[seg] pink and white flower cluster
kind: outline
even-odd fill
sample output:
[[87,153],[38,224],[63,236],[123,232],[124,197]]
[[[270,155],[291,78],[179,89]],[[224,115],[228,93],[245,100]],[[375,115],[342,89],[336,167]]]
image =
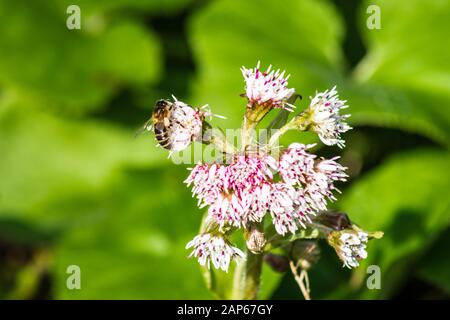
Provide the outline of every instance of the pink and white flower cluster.
[[175,102],[172,103],[172,110],[169,114],[169,118],[164,119],[167,132],[166,131],[167,136],[166,139],[170,146],[170,152],[176,152],[186,149],[193,141],[200,141],[202,137],[202,130],[203,120],[208,113],[198,108],[194,108],[187,104],[173,97]]
[[294,93],[296,89],[288,88],[288,80],[290,75],[285,76],[285,71],[276,70],[271,70],[271,65],[264,73],[260,69],[260,61],[254,69],[248,69],[242,66],[241,70],[245,80],[245,88],[250,107],[255,105],[266,106],[271,106],[275,108],[282,108],[291,111],[296,107],[286,102]]
[[[264,229],[263,220],[271,220],[275,230],[279,235],[296,234],[299,228],[306,227],[316,213],[326,210],[328,202],[335,200],[335,191],[339,192],[335,185],[339,181],[346,181],[347,175],[344,167],[337,162],[338,157],[328,159],[320,158],[308,151],[315,145],[293,143],[275,158],[271,155],[273,145],[271,141],[261,149],[266,153],[256,153],[252,152],[259,146],[251,142],[244,144],[242,150],[230,153],[226,150],[221,151],[232,158],[228,164],[216,163],[199,163],[192,169],[185,183],[192,188],[193,196],[197,198],[199,208],[208,207],[205,231],[188,243],[187,248],[193,248],[191,255],[197,258],[201,265],[209,265],[211,261],[215,267],[227,271],[231,260],[245,255],[229,243],[228,236],[236,229],[244,229],[246,235],[252,230]],[[276,108],[292,111],[295,107],[288,102],[296,91],[288,86],[289,76],[279,70],[271,70],[271,66],[264,72],[260,70],[260,63],[254,68],[248,69],[243,66],[241,70],[245,81],[245,95],[248,101],[243,123],[242,138],[248,138],[247,133],[254,128],[270,110]],[[344,141],[340,134],[350,129],[346,122],[349,115],[341,115],[339,111],[347,107],[344,101],[340,100],[335,87],[315,95],[307,109],[282,126],[277,137],[291,129],[315,131],[324,144],[344,147]],[[339,243],[339,254],[348,266],[355,266],[358,259],[363,258],[365,238],[361,237],[357,240],[343,237]],[[258,245],[253,249],[257,252],[263,252],[266,241],[262,230],[263,237]],[[197,136],[197,132],[185,132],[181,140],[187,140],[188,136]],[[195,119],[193,115],[182,114],[181,119]],[[251,247],[247,245],[248,249],[253,252]]]
[[210,268],[211,261],[216,269],[221,269],[224,271],[228,270],[231,260],[238,258],[244,258],[244,254],[241,250],[227,242],[221,235],[216,235],[209,233],[205,233],[197,236],[186,245],[186,249],[193,248],[193,250],[189,257],[195,256],[201,265]]
[[268,155],[237,155],[229,165],[217,164],[199,164],[193,168],[185,182],[192,187],[193,196],[197,196],[199,207],[209,206],[207,218],[218,224],[221,229],[225,227],[245,227],[251,222],[261,222],[266,214],[270,213],[277,233],[284,235],[289,232],[295,233],[300,226],[304,227],[310,220],[310,216],[321,210],[326,209],[327,199],[333,200],[334,182],[346,180],[345,168],[332,159],[319,159],[306,151],[311,145],[291,144],[282,154],[278,160]]
[[345,122],[350,115],[341,115],[339,110],[347,108],[346,101],[340,100],[335,86],[331,89],[317,94],[312,100],[309,107],[310,118],[312,130],[316,132],[323,143],[327,145],[337,145],[341,148],[345,147],[345,143],[339,134],[346,132],[352,128]]
[[338,239],[335,248],[337,254],[344,264],[344,266],[350,269],[355,268],[359,266],[359,261],[367,258],[367,254],[366,247],[368,240],[368,233],[361,231],[356,232],[352,230],[348,232],[343,232]]
[[198,164],[192,170],[189,176],[185,181],[189,187],[192,183],[192,192],[199,200],[198,204],[200,208],[209,206],[209,218],[216,222],[221,228],[228,226],[238,227],[246,226],[248,222],[260,222],[265,213],[264,210],[264,204],[261,200],[266,189],[265,185],[269,183],[273,177],[271,166],[277,162],[269,156],[264,157],[245,155],[239,155],[234,158],[231,164],[227,165],[217,164]]

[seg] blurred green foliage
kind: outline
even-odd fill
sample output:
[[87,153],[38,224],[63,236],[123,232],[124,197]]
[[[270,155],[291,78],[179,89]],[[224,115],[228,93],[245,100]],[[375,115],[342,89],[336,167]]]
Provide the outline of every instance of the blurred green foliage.
[[[385,238],[369,245],[369,259],[353,273],[343,269],[334,253],[324,246],[322,260],[311,272],[312,298],[389,298],[399,296],[413,284],[427,285],[416,297],[450,295],[449,262],[450,156],[450,46],[446,41],[450,23],[450,1],[349,1],[358,9],[350,11],[343,1],[285,0],[283,4],[270,0],[194,0],[16,1],[0,0],[0,298],[98,298],[178,299],[213,298],[204,285],[196,261],[186,259],[185,243],[195,235],[202,215],[182,182],[187,173],[186,166],[174,166],[163,150],[155,148],[153,138],[145,135],[134,139],[134,133],[148,118],[155,100],[173,94],[195,105],[209,103],[215,112],[227,116],[227,120],[214,120],[221,127],[238,127],[243,112],[241,65],[252,66],[258,61],[285,69],[292,74],[290,82],[305,98],[297,104],[300,111],[315,92],[337,85],[342,97],[348,100],[354,130],[346,135],[349,145],[342,153],[342,160],[349,168],[352,178],[334,206],[348,213],[355,222],[369,230],[384,230]],[[263,298],[301,298],[290,275],[276,274],[265,267],[263,277]],[[382,271],[382,290],[368,290],[365,285],[366,268],[370,264],[378,264]],[[68,290],[66,286],[66,267],[71,264],[80,265],[82,273],[82,290]],[[68,30],[65,24],[68,4],[77,4],[81,7],[82,30]],[[377,4],[381,10],[381,30],[369,30],[366,26],[368,4]],[[361,47],[366,51],[356,65],[348,51]],[[286,142],[304,137],[290,133]],[[340,152],[333,148],[323,148],[319,152]],[[224,283],[231,280],[219,275]]]

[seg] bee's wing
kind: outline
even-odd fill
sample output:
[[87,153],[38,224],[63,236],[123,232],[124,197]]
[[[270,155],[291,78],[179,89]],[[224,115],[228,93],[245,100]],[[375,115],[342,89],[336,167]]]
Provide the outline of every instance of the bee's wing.
[[152,120],[153,119],[149,119],[142,127],[137,130],[135,134],[135,138],[146,131],[151,131],[153,129]]

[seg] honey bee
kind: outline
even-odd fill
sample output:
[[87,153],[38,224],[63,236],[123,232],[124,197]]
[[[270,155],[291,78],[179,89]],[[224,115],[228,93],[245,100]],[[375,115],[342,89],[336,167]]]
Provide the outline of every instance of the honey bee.
[[205,119],[207,113],[200,108],[194,108],[187,104],[174,98],[174,102],[162,99],[157,101],[151,117],[143,127],[138,134],[143,131],[153,131],[158,145],[170,151],[179,151],[184,149],[192,142],[201,138],[202,123]]
[[171,128],[173,124],[171,122],[171,115],[175,108],[175,104],[167,100],[160,99],[156,102],[154,110],[151,119],[150,123],[151,127],[145,129],[150,130],[152,127],[157,141],[160,146],[166,149],[171,150],[172,146],[171,139]]
[[192,142],[202,140],[203,125],[206,117],[214,117],[225,118],[218,115],[212,114],[207,104],[199,108],[195,108],[183,102],[178,100],[173,96],[174,102],[162,99],[156,102],[151,118],[145,124],[138,134],[144,131],[153,131],[158,145],[170,151],[170,153],[186,149]]

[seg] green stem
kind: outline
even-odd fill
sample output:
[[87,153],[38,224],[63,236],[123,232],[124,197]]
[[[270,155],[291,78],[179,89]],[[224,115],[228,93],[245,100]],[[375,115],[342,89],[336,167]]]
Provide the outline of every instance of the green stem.
[[244,117],[242,127],[241,137],[242,145],[242,150],[247,150],[247,148],[251,143],[252,134],[255,129],[257,125],[272,108],[269,104],[269,106],[259,105],[251,107],[247,107]]
[[220,130],[216,128],[213,128],[210,124],[205,121],[203,124],[203,128],[202,135],[203,138],[201,142],[207,145],[211,144],[218,150],[224,154],[230,153],[234,153],[235,149],[233,145],[228,142],[224,133]]
[[246,264],[244,263],[239,263],[234,270],[233,284],[232,293],[230,298],[234,300],[237,300],[242,299],[242,293],[241,295],[242,289],[242,281],[245,268]]
[[273,134],[270,139],[268,144],[269,148],[275,146],[279,140],[280,137],[285,133],[290,130],[295,129],[291,121],[290,123],[289,123],[282,127]]
[[234,289],[234,298],[242,300],[254,300],[258,298],[258,294],[260,286],[261,272],[262,268],[263,254],[254,254],[247,250],[247,255],[246,260],[244,265],[237,269],[236,280],[240,279],[234,283],[239,287]]
[[278,142],[280,137],[285,133],[290,130],[296,130],[303,131],[307,130],[307,129],[309,125],[308,113],[304,112],[299,115],[295,117],[289,122],[282,127],[272,135],[270,139],[268,144],[269,148],[274,146]]

